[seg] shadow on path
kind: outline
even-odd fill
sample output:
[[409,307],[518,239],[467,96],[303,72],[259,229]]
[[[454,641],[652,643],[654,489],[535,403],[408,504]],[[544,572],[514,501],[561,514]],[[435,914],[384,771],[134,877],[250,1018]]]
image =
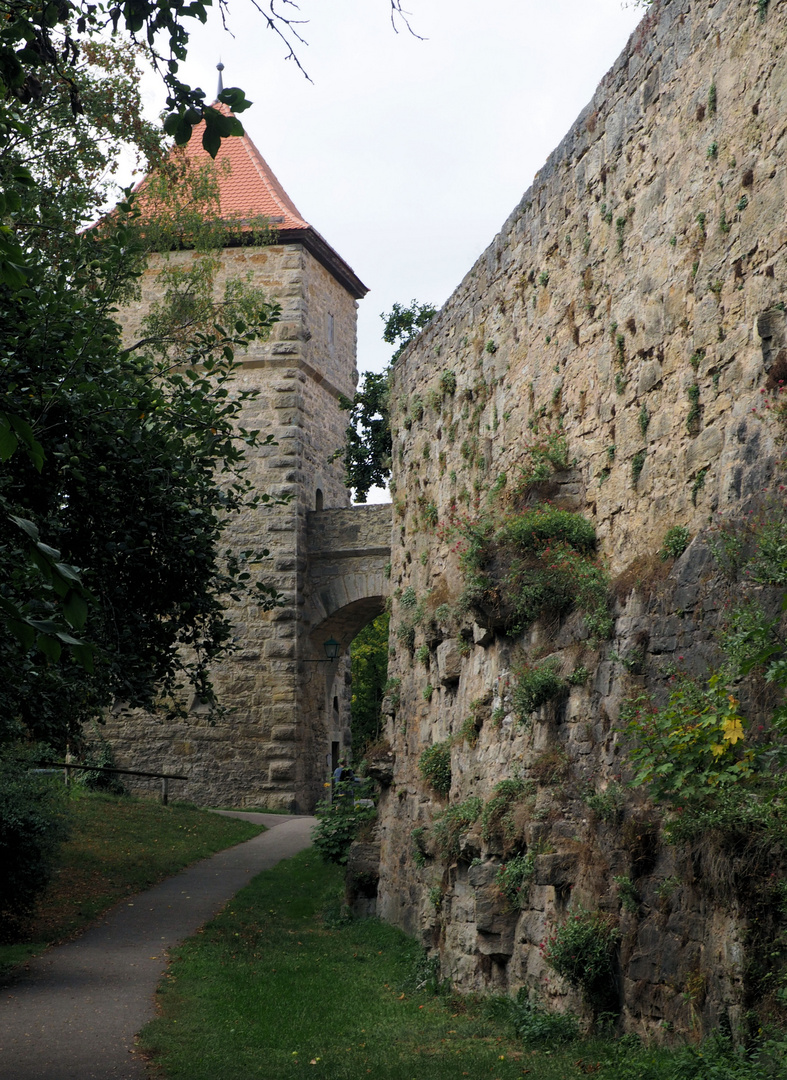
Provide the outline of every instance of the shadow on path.
[[134,1054],[134,1036],[154,1015],[153,993],[167,965],[166,951],[199,929],[260,872],[308,847],[315,818],[232,812],[268,827],[267,831],[249,841],[219,853],[111,909],[79,939],[57,947],[30,961],[25,975],[0,990],[0,1077],[4,1080],[145,1080],[147,1070],[141,1058]]

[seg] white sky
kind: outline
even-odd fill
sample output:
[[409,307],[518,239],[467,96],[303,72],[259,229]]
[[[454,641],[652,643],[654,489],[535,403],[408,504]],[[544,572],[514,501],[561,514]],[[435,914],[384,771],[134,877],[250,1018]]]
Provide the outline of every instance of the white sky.
[[[300,29],[308,42],[298,53],[313,82],[283,60],[283,46],[248,2],[230,0],[230,36],[216,23],[195,30],[181,78],[215,96],[218,59],[225,63],[224,85],[240,85],[255,105],[239,118],[300,211],[352,267],[371,291],[359,306],[359,370],[381,370],[393,350],[382,341],[380,313],[414,298],[441,306],[493,238],[546,159],[590,99],[599,80],[615,60],[643,12],[611,0],[407,0],[413,29],[427,39],[420,41],[391,28],[388,0],[301,0],[300,13],[309,22]],[[164,100],[157,88],[152,103],[158,111]]]
[[[300,13],[309,22],[300,29],[309,43],[297,51],[313,82],[307,81],[292,62],[283,62],[284,47],[247,0],[230,0],[230,37],[217,20],[194,31],[181,78],[215,96],[218,59],[223,60],[225,86],[240,85],[255,105],[239,118],[303,216],[343,256],[370,290],[359,309],[358,370],[382,370],[393,349],[382,342],[380,313],[414,298],[440,307],[493,238],[546,159],[584,107],[642,15],[642,9],[609,0],[409,0],[412,27],[425,41],[391,28],[389,0],[301,0]],[[156,113],[164,103],[158,85],[146,95]]]

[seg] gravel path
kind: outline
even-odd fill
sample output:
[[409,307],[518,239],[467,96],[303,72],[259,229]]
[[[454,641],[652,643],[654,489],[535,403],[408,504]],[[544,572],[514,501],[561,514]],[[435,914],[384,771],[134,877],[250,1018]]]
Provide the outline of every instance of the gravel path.
[[79,939],[51,949],[30,962],[24,974],[0,989],[0,1080],[145,1080],[147,1073],[142,1059],[134,1053],[134,1035],[154,1016],[153,993],[167,965],[167,950],[194,933],[224,907],[229,900],[257,874],[308,846],[314,818],[264,814],[233,814],[268,826],[267,832],[205,860],[112,909]]

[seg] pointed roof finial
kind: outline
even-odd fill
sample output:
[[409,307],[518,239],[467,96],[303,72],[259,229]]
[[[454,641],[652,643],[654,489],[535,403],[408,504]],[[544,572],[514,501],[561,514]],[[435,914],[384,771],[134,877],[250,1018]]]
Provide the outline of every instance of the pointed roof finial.
[[217,97],[221,94],[224,88],[223,84],[223,80],[222,73],[224,69],[224,64],[220,61],[216,66],[219,73],[218,82]]

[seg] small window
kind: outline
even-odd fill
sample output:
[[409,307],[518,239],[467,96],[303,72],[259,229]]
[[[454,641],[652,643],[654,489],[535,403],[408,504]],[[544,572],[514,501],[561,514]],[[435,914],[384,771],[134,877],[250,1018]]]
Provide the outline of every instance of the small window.
[[327,330],[328,342],[329,346],[334,344],[334,318],[333,314],[328,314],[328,325]]
[[315,509],[319,511],[323,509],[324,503],[324,498],[322,489],[317,488],[316,492],[315,501]]
[[338,696],[334,696],[333,701],[333,708],[334,712],[338,713],[339,711],[339,703]]

